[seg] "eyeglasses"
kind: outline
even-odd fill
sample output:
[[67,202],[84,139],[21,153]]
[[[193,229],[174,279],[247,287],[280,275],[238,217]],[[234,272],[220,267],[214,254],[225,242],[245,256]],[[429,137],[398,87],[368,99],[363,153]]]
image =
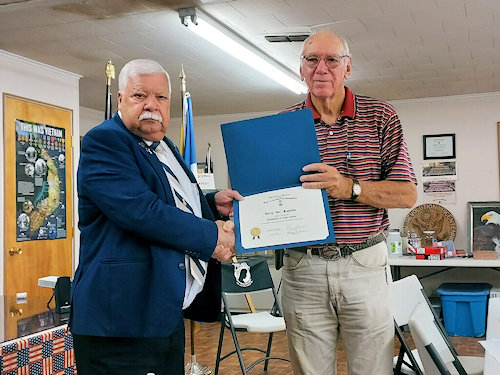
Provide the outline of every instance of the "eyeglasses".
[[349,55],[336,56],[327,56],[323,58],[313,55],[309,56],[302,56],[302,58],[305,62],[306,67],[314,68],[318,66],[320,61],[324,59],[325,65],[329,68],[336,68],[339,64],[342,58],[347,57],[349,57]]

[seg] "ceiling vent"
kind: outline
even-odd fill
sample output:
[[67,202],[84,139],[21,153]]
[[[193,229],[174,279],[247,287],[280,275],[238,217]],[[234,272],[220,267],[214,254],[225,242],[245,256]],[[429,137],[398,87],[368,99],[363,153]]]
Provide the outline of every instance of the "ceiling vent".
[[283,35],[266,35],[265,38],[267,41],[272,43],[279,42],[302,42],[310,36],[310,34],[297,34],[285,35],[281,34]]

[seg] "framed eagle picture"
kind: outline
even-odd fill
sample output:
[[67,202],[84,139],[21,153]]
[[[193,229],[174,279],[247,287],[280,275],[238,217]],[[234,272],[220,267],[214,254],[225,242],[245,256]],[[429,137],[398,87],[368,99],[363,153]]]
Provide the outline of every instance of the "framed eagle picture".
[[474,251],[494,251],[498,254],[500,254],[500,201],[487,201],[483,202],[468,202],[468,228],[469,250],[472,255]]

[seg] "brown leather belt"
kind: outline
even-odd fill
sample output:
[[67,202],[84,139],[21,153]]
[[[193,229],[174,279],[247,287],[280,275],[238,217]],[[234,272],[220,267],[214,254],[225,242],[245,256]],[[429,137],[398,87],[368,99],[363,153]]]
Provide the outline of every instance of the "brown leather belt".
[[304,247],[292,248],[288,250],[292,250],[306,253],[309,248],[311,250],[311,254],[319,256],[323,259],[328,260],[338,260],[341,256],[346,257],[357,251],[373,246],[385,240],[385,236],[382,232],[374,236],[373,236],[362,242],[350,245],[340,246],[335,243],[328,244],[315,247]]

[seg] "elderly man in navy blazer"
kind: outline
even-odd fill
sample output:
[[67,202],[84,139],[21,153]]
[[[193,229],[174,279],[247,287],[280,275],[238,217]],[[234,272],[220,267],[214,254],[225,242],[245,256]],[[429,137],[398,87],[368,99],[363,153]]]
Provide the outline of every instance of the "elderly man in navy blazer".
[[234,227],[230,221],[225,221],[232,213],[232,199],[241,200],[242,196],[237,191],[225,190],[204,196],[173,143],[165,135],[170,117],[171,86],[168,74],[156,61],[142,59],[129,61],[119,74],[118,114],[89,131],[83,139],[78,173],[79,223],[81,238],[79,264],[72,283],[70,328],[74,339],[76,363],[79,375],[93,374],[144,375],[148,373],[180,375],[184,373],[184,317],[205,321],[216,320],[220,311],[220,261],[230,260],[235,248]]

